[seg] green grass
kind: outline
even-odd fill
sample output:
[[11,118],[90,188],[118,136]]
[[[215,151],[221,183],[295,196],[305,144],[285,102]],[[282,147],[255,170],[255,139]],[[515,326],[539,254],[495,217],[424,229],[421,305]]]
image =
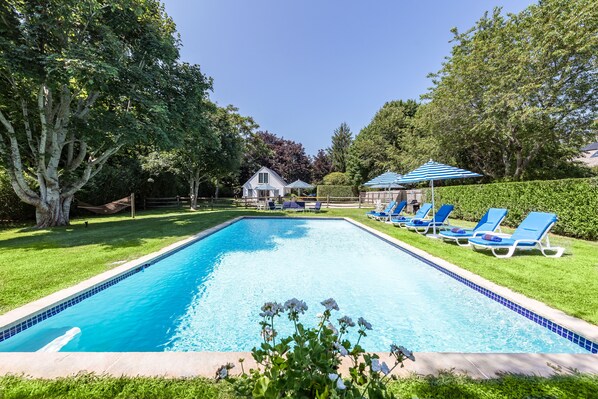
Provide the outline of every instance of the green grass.
[[[79,282],[116,266],[121,262],[134,259],[236,216],[245,215],[273,215],[271,213],[232,209],[228,210],[193,212],[144,212],[133,220],[124,215],[75,220],[70,227],[43,230],[15,229],[0,230],[0,314],[4,312]],[[565,254],[561,259],[546,258],[536,253],[519,253],[511,259],[498,259],[488,254],[427,238],[411,232],[365,218],[363,209],[336,209],[323,212],[319,216],[348,216],[490,280],[576,316],[598,325],[598,243],[563,237],[551,236],[552,244],[567,247]],[[90,222],[88,227],[83,226],[86,219]],[[290,216],[303,216],[291,212]]]
[[[179,379],[150,378],[100,377],[90,375],[50,380],[28,379],[14,376],[0,377],[0,398],[6,399],[29,398],[90,398],[145,398],[149,399],[172,398],[187,398],[191,399],[218,398],[224,399],[237,398],[230,383],[217,383],[201,378]],[[598,397],[598,377],[577,375],[559,376],[547,378],[506,375],[492,380],[475,380],[446,373],[436,377],[421,377],[415,376],[394,381],[389,384],[389,390],[399,398],[488,399],[501,399],[542,398],[567,399],[580,398],[589,399]]]

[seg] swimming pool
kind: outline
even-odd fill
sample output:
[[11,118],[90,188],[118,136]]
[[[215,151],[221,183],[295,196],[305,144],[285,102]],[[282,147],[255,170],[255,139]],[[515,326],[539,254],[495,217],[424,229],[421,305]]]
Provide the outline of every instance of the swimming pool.
[[286,219],[248,219],[241,220],[158,261],[142,271],[133,274],[113,285],[1,342],[0,351],[34,351],[41,350],[121,352],[154,351],[247,351],[260,343],[259,309],[265,301],[282,301],[294,297],[305,300],[310,308],[304,320],[314,324],[321,309],[319,302],[329,297],[335,298],[341,309],[337,316],[365,317],[375,328],[362,343],[368,351],[386,351],[392,342],[420,352],[589,353],[585,349],[511,310],[415,257],[344,220]]

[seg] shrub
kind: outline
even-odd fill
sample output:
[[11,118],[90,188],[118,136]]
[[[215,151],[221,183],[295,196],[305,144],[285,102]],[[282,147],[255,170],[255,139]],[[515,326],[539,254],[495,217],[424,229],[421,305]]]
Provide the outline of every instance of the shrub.
[[[586,178],[582,179],[567,179],[547,181],[534,181],[438,187],[435,191],[436,204],[449,203],[456,206],[452,216],[462,219],[476,221],[491,207],[507,208],[508,214],[504,224],[515,227],[525,218],[528,213],[534,211],[551,212],[557,214],[559,220],[551,231],[555,233],[578,238],[593,240],[598,239],[598,178]],[[431,191],[425,188],[427,201],[431,200]]]
[[[283,305],[273,302],[267,302],[262,308],[261,334],[263,339],[261,346],[252,350],[252,355],[258,365],[258,370],[251,369],[248,376],[245,372],[235,381],[238,392],[244,396],[256,398],[273,399],[285,397],[296,398],[364,398],[366,393],[369,398],[390,398],[395,397],[386,391],[386,384],[390,379],[390,373],[407,359],[416,360],[411,352],[401,346],[391,345],[390,351],[395,360],[394,365],[388,366],[385,362],[381,362],[378,355],[366,353],[359,343],[373,327],[365,319],[359,318],[357,324],[347,315],[338,319],[338,328],[331,322],[332,312],[340,309],[332,297],[320,303],[326,308],[319,316],[319,321],[315,327],[307,328],[299,321],[300,317],[307,309],[305,302],[292,298]],[[273,322],[286,311],[289,322],[293,323],[294,331],[290,336],[279,338]],[[220,367],[216,373],[217,380],[226,379],[233,364],[229,363]],[[354,346],[346,337],[346,333],[358,324],[358,339]],[[351,362],[348,375],[339,376],[339,368],[344,357]]]
[[352,183],[351,182],[347,174],[342,172],[333,172],[323,177],[323,181],[324,185],[349,185]]
[[317,197],[321,198],[329,196],[332,197],[354,197],[358,195],[354,187],[353,186],[339,185],[317,185]]
[[0,169],[0,222],[7,222],[31,220],[35,219],[35,208],[21,201],[15,193],[11,185],[6,171]]

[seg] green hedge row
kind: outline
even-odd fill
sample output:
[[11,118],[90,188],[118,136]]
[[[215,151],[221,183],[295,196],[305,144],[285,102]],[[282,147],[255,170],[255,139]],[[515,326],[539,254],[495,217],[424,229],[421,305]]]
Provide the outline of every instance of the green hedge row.
[[317,197],[328,197],[326,196],[335,197],[354,197],[358,196],[358,194],[353,186],[339,185],[317,185]]
[[[559,220],[551,231],[557,234],[592,240],[598,240],[598,178],[586,178],[582,179],[569,179],[546,181],[533,181],[438,187],[435,191],[435,198],[436,204],[446,203],[456,205],[452,216],[461,219],[476,221],[491,207],[499,207],[508,209],[508,214],[504,224],[510,226],[517,226],[529,212],[536,211],[551,212],[557,214]],[[431,189],[425,189],[425,194],[427,201],[431,200]]]

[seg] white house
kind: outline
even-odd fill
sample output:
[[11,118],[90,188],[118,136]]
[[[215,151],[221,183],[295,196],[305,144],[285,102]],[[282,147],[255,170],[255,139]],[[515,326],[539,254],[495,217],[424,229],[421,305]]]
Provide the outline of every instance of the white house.
[[[283,178],[274,171],[266,167],[261,167],[243,186],[243,197],[247,198],[254,197],[252,198],[261,197],[272,197],[283,196],[291,191],[285,187],[287,184]],[[260,187],[267,187],[268,185],[272,189],[260,189]]]

